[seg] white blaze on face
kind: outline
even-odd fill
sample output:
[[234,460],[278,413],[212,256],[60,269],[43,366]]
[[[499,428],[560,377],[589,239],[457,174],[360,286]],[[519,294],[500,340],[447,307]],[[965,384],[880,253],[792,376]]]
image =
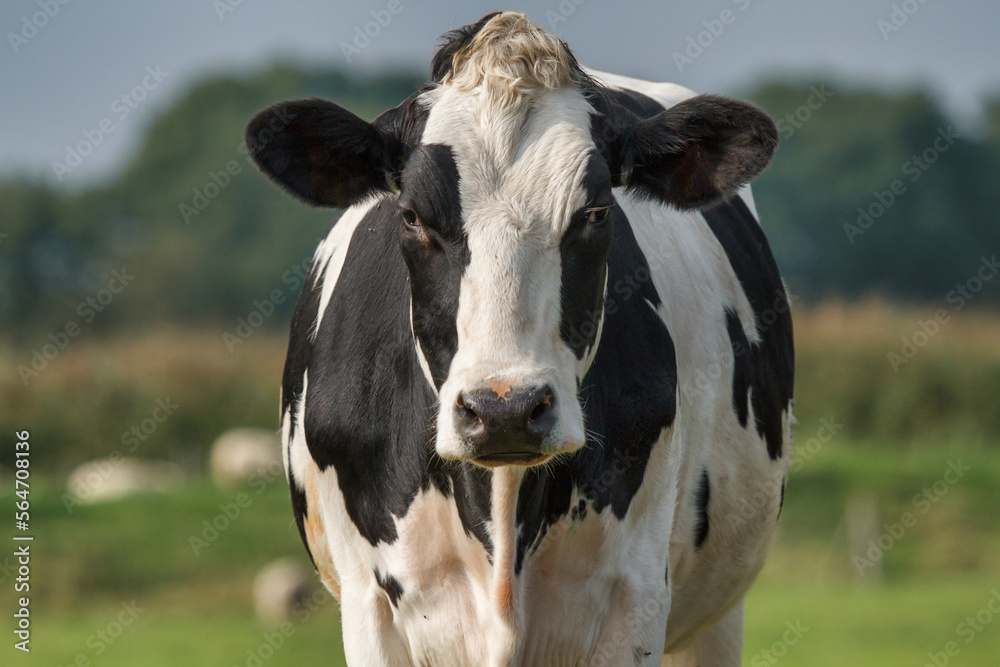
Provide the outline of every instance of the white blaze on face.
[[577,395],[579,362],[560,336],[561,240],[573,213],[587,203],[582,181],[594,145],[590,135],[590,106],[578,91],[571,89],[548,91],[524,100],[521,105],[496,108],[473,91],[459,91],[446,86],[430,93],[433,100],[422,143],[450,145],[457,164],[464,227],[471,258],[462,278],[457,319],[457,350],[440,393],[437,452],[447,458],[461,458],[466,453],[454,428],[454,409],[459,393],[485,385],[496,388],[549,385],[553,390],[558,422],[545,444],[546,452],[555,453],[574,450],[584,444],[583,418]]

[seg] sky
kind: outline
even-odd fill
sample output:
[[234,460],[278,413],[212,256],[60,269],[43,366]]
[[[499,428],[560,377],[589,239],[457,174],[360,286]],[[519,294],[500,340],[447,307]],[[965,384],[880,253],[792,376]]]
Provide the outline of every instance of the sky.
[[[109,178],[129,160],[150,121],[195,83],[213,74],[249,74],[277,61],[342,67],[359,73],[400,66],[425,72],[438,37],[448,29],[474,20],[487,11],[504,7],[484,1],[380,0],[331,1],[305,0],[160,0],[5,0],[0,15],[0,180],[25,175],[63,188],[82,188]],[[584,65],[648,79],[679,82],[699,91],[734,94],[749,91],[764,81],[783,77],[816,84],[863,85],[890,93],[920,86],[931,91],[956,119],[972,127],[984,97],[1000,93],[1000,2],[989,0],[847,0],[820,2],[804,0],[709,0],[697,2],[633,2],[605,0],[525,0],[515,7],[566,39]],[[94,149],[71,163],[67,148],[90,143]]]

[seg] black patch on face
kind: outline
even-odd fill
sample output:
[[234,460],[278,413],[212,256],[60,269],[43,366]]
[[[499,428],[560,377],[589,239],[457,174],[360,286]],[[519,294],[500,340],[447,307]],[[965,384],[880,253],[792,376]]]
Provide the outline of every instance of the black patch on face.
[[[734,197],[719,205],[702,211],[709,226],[723,248],[755,315],[757,331],[762,339],[760,345],[748,345],[743,355],[751,389],[751,399],[758,435],[765,439],[768,453],[772,460],[782,457],[783,441],[782,412],[789,409],[793,393],[794,371],[794,349],[791,318],[787,296],[764,232],[740,197]],[[739,417],[739,405],[733,405]],[[741,363],[737,357],[737,370]]]
[[726,308],[725,313],[727,332],[730,338],[734,359],[734,365],[732,387],[732,397],[734,410],[741,426],[745,428],[748,420],[749,405],[748,401],[749,381],[749,344],[744,330],[737,314],[732,309]]
[[710,487],[707,469],[703,468],[700,478],[697,492],[695,500],[696,513],[694,543],[695,550],[700,549],[704,543],[709,533],[709,528],[708,505],[710,501]]
[[596,153],[591,155],[586,168],[583,183],[587,203],[574,216],[560,243],[561,273],[561,306],[560,337],[574,353],[580,360],[595,340],[601,313],[606,273],[606,263],[612,239],[612,217],[609,213],[604,223],[588,223],[588,209],[613,205],[608,168],[603,159]]
[[438,388],[444,383],[457,347],[457,330],[456,326],[461,279],[470,259],[467,239],[463,231],[458,170],[451,148],[443,145],[423,145],[414,151],[402,177],[403,188],[398,201],[399,208],[412,210],[421,224],[419,232],[400,224],[400,240],[403,257],[409,270],[413,308],[413,327]]
[[374,571],[377,583],[387,594],[392,605],[398,608],[398,601],[404,593],[403,588],[400,582],[390,574],[387,573],[383,576],[377,568]]
[[327,306],[308,361],[308,386],[304,421],[310,455],[322,471],[334,466],[348,514],[362,536],[372,544],[391,543],[397,538],[393,517],[403,517],[419,490],[434,487],[447,496],[454,495],[465,529],[489,548],[485,527],[490,515],[489,493],[491,473],[471,469],[471,465],[445,462],[434,453],[435,398],[419,365],[410,328],[408,272],[399,249],[399,227],[403,222],[394,204],[385,200],[378,203],[356,227],[337,285]]
[[608,507],[621,520],[642,483],[649,456],[663,429],[672,425],[676,411],[677,370],[673,342],[663,320],[652,310],[662,302],[651,280],[649,265],[638,245],[625,214],[616,206],[611,209],[613,238],[607,264],[609,287],[602,335],[594,361],[579,391],[588,433],[586,446],[571,456],[543,467],[527,470],[519,494],[517,520],[520,527],[515,572],[520,572],[526,554],[538,549],[550,525],[569,512],[571,493],[575,487],[598,514]]

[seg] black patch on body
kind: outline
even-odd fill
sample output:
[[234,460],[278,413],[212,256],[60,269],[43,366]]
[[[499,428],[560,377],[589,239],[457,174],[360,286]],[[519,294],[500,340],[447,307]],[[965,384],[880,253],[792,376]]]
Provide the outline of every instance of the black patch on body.
[[779,509],[777,519],[781,519],[780,518],[783,508],[784,499],[785,495],[786,479],[783,479],[782,482],[780,492]]
[[[702,212],[709,226],[723,248],[755,315],[756,328],[761,338],[760,345],[746,345],[744,353],[737,357],[734,372],[734,408],[739,418],[742,409],[736,402],[737,372],[745,373],[751,389],[751,399],[758,435],[765,439],[769,457],[773,460],[782,457],[783,441],[782,412],[788,409],[793,395],[794,369],[794,349],[791,317],[786,293],[764,232],[742,199],[738,196]],[[743,331],[741,326],[734,327],[727,312],[727,326],[732,341],[735,327]],[[744,390],[741,402],[745,410],[746,394]],[[747,424],[745,416],[740,423]]]
[[734,410],[741,426],[745,428],[747,424],[749,413],[748,395],[750,384],[749,352],[750,352],[748,340],[738,316],[732,309],[726,308],[725,313],[726,327],[730,340],[734,358],[734,363],[732,387],[732,398]]
[[311,331],[316,321],[322,294],[322,285],[315,285],[315,264],[306,276],[291,322],[289,345],[283,372],[281,403],[281,412],[282,418],[290,408],[290,433],[294,434],[300,416],[296,412],[303,386],[303,373],[307,368],[312,355],[313,346]]
[[[290,427],[290,438],[294,437],[299,417],[296,411],[303,387],[303,374],[307,367],[312,354],[312,343],[310,332],[315,322],[322,293],[321,286],[314,286],[315,265],[307,274],[292,320],[289,346],[283,373],[281,400],[281,411],[282,419],[288,410]],[[308,555],[315,569],[315,563],[306,536],[304,524],[308,514],[307,500],[304,491],[299,488],[299,482],[292,472],[289,447],[286,453],[286,465],[293,512],[299,533]]]
[[708,507],[710,500],[710,486],[707,468],[703,468],[700,478],[697,492],[695,500],[696,513],[694,543],[695,550],[700,549],[704,543],[709,533],[709,526]]
[[308,508],[307,499],[304,491],[298,488],[298,482],[291,471],[290,447],[286,454],[286,468],[288,471],[288,480],[294,517],[302,541],[305,547],[311,563],[316,571],[318,570],[307,539],[304,523],[308,516]]
[[401,584],[395,577],[388,573],[383,576],[377,568],[374,571],[377,583],[387,594],[392,605],[398,608],[398,601],[403,595],[403,588]]
[[608,291],[602,335],[594,361],[581,386],[580,394],[588,436],[587,445],[570,457],[526,472],[519,493],[517,519],[520,530],[514,572],[520,572],[525,555],[539,547],[550,525],[568,513],[573,488],[591,503],[597,514],[608,508],[621,520],[642,483],[649,455],[662,430],[672,425],[676,411],[677,370],[673,342],[663,321],[653,309],[662,302],[651,280],[649,266],[620,207],[613,206],[607,224],[613,225],[613,239],[608,260]]

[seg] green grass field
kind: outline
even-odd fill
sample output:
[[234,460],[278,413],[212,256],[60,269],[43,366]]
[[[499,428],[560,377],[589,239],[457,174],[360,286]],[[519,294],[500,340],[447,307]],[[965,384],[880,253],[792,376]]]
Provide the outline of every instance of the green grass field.
[[[864,443],[841,443],[835,438],[813,451],[801,450],[788,490],[780,534],[766,568],[748,598],[744,663],[750,665],[925,665],[929,653],[944,652],[949,641],[955,643],[949,665],[1000,665],[1000,618],[994,623],[987,605],[1000,584],[1000,452],[978,448],[911,446],[904,450]],[[249,587],[256,569],[274,558],[289,555],[306,560],[292,521],[284,480],[279,477],[265,487],[219,490],[203,480],[174,495],[149,495],[66,511],[59,486],[50,482],[34,489],[32,518],[36,537],[32,567],[33,654],[25,656],[5,642],[2,664],[75,665],[265,665],[342,664],[337,604],[322,592],[281,631],[264,628],[253,619]],[[858,496],[877,509],[879,524],[895,522],[905,511],[914,514],[915,522],[881,555],[883,578],[860,582],[849,555],[845,511]],[[191,536],[205,538],[203,521],[210,521],[242,491],[252,500],[217,537],[193,548]],[[924,511],[913,498],[943,478],[951,460],[969,469]],[[4,636],[10,639],[11,617],[4,613]],[[799,448],[807,446],[808,431],[799,430]],[[1000,594],[992,607],[1000,610]]]

